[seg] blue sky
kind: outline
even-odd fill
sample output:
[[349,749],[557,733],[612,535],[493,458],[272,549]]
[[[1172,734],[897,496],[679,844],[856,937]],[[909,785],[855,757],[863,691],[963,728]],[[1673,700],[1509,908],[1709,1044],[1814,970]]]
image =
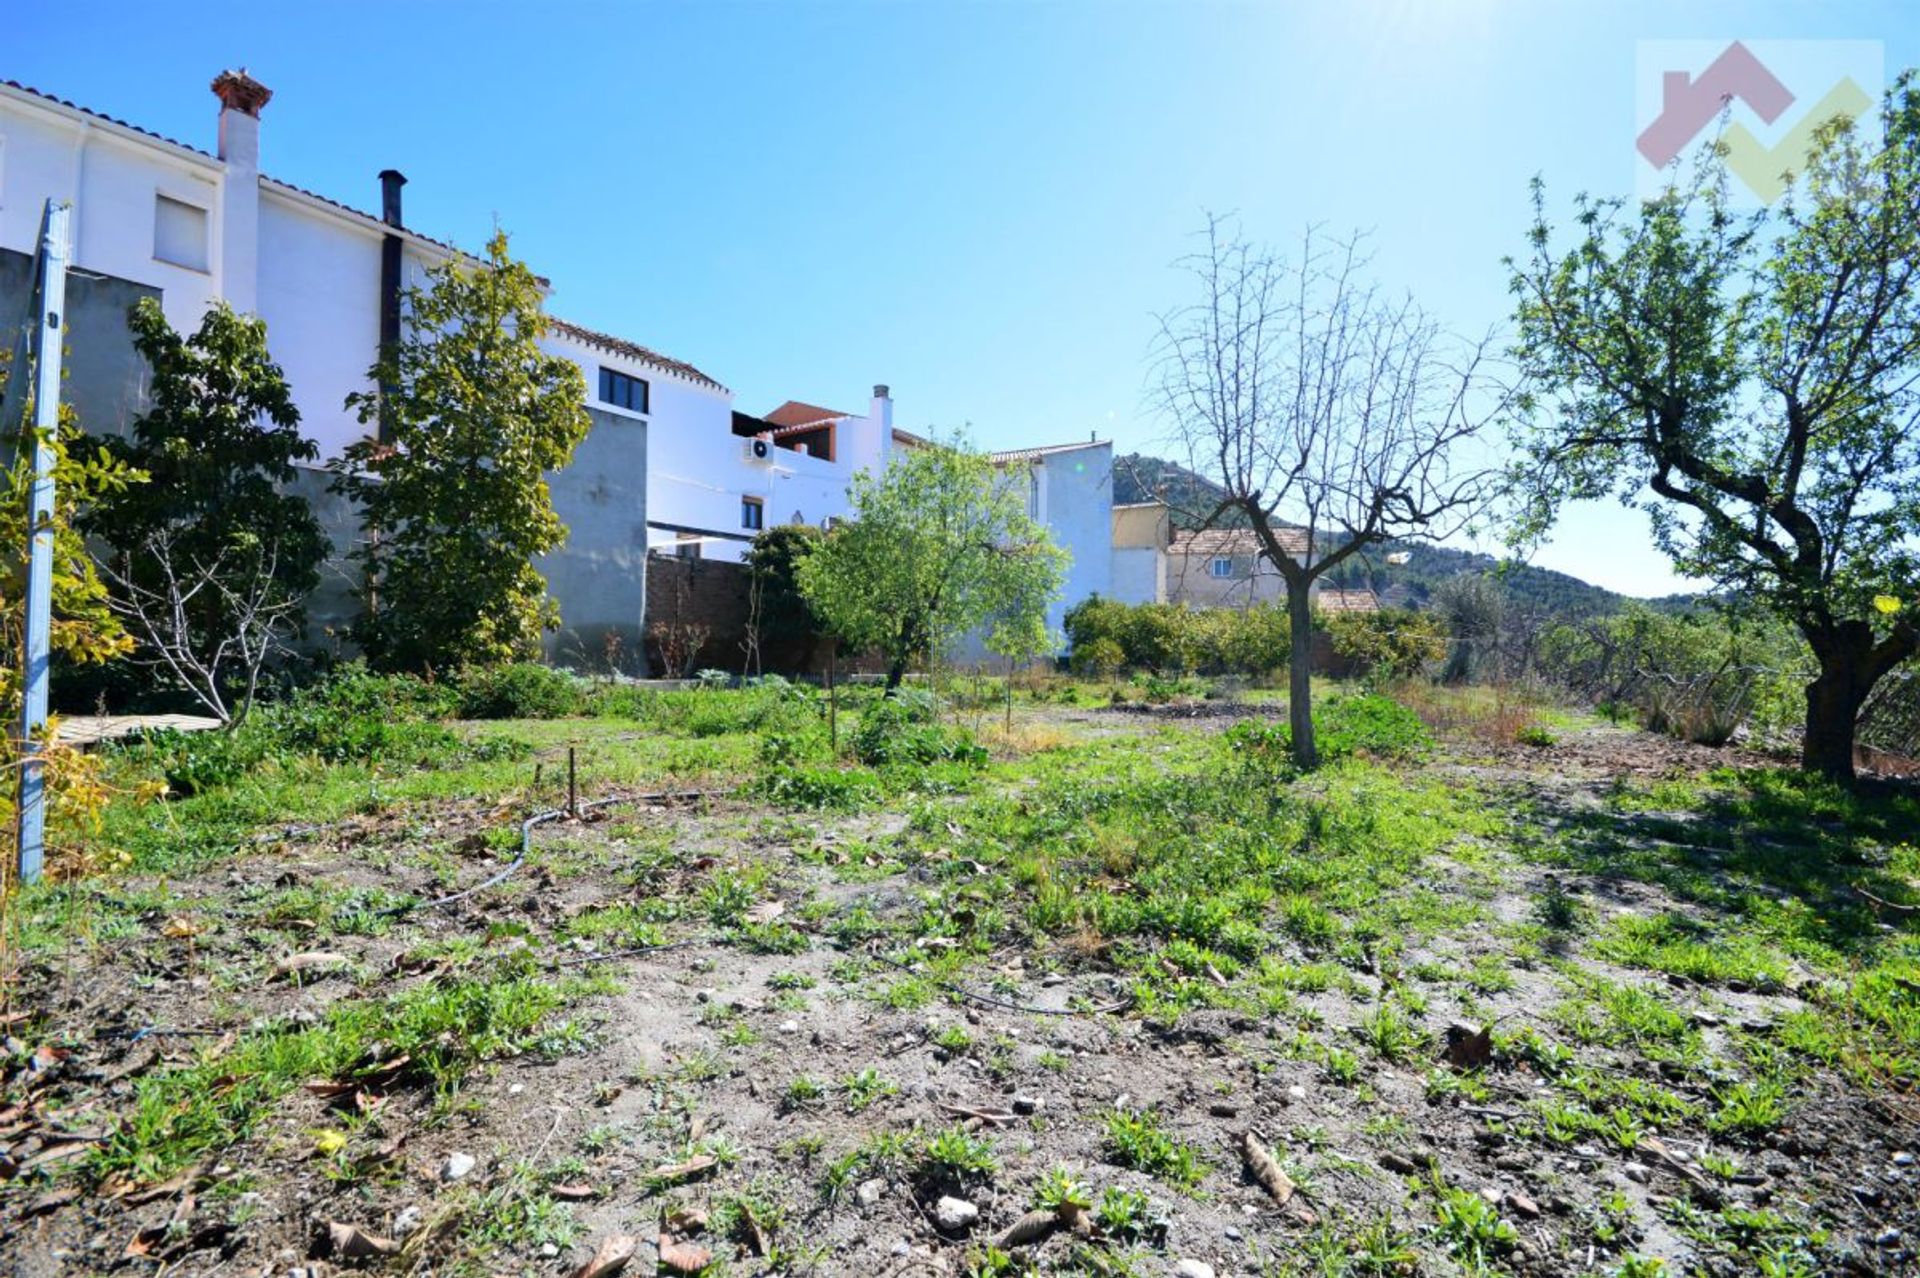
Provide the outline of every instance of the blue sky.
[[[1311,221],[1374,232],[1377,276],[1464,330],[1480,330],[1509,311],[1501,257],[1520,248],[1531,176],[1544,174],[1556,194],[1633,191],[1635,43],[1655,39],[1865,38],[1885,42],[1887,72],[1920,62],[1920,4],[1509,3],[1498,0],[1378,0],[1372,3],[751,3],[121,4],[89,0],[83,36],[65,5],[14,6],[0,74],[209,149],[214,139],[213,74],[244,63],[277,94],[263,117],[263,167],[274,175],[364,208],[377,208],[377,170],[404,170],[409,224],[476,247],[497,217],[524,258],[554,281],[553,311],[692,361],[737,391],[740,408],[763,412],[787,397],[858,410],[875,382],[891,383],[905,427],[970,425],[977,441],[995,448],[1102,435],[1124,450],[1154,444],[1141,393],[1154,313],[1182,299],[1172,262],[1209,209],[1237,211],[1250,235],[1286,242]],[[1592,506],[1574,511],[1537,561],[1634,594],[1679,588],[1637,514]]]

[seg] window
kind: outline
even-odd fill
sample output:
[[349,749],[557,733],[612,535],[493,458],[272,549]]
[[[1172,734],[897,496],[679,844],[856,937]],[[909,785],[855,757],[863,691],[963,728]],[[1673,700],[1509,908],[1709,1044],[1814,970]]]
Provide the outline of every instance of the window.
[[1228,556],[1217,556],[1212,559],[1209,566],[1211,576],[1215,578],[1230,578],[1233,574],[1232,559]]
[[678,557],[684,559],[701,559],[702,541],[698,534],[684,533],[677,533],[674,554]]
[[741,498],[740,520],[742,529],[758,531],[764,527],[764,504],[761,498],[747,496]]
[[154,256],[158,260],[203,272],[208,269],[208,215],[205,209],[162,195],[156,195],[155,212]]
[[599,398],[602,402],[637,413],[646,414],[649,410],[649,384],[644,380],[603,366],[600,370],[600,383]]

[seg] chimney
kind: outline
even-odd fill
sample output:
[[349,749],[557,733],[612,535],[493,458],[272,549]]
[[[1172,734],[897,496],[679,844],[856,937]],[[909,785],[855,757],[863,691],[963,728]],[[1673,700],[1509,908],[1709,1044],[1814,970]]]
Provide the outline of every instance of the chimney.
[[873,468],[876,473],[885,469],[892,451],[893,443],[892,435],[893,409],[889,385],[877,383],[873,388],[873,395],[869,413],[870,427],[875,433]]
[[241,69],[223,71],[209,86],[221,103],[218,125],[218,155],[226,168],[220,196],[218,284],[220,295],[240,313],[254,313],[257,307],[259,224],[259,115],[272,97],[272,91]]
[[[381,187],[381,218],[390,229],[382,238],[379,298],[379,352],[383,359],[393,353],[400,339],[401,311],[402,239],[398,232],[403,226],[401,189],[407,180],[398,170],[386,169],[378,174]],[[393,433],[390,415],[383,403],[379,418],[379,437],[382,442],[391,442]],[[383,383],[383,397],[391,388]]]
[[408,180],[398,170],[384,169],[378,175],[381,186],[381,218],[387,225],[397,228],[403,227],[401,189]]

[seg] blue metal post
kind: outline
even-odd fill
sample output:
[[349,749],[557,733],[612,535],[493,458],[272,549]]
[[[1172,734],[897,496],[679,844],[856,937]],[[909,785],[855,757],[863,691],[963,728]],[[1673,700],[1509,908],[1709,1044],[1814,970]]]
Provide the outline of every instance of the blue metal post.
[[62,353],[62,332],[71,204],[49,200],[45,209],[39,259],[38,302],[33,319],[34,413],[27,444],[32,450],[34,477],[29,510],[31,531],[23,639],[24,690],[20,731],[21,758],[18,815],[18,881],[30,884],[39,878],[43,866],[45,814],[44,765],[39,756],[48,716],[54,504],[53,443],[57,435]]

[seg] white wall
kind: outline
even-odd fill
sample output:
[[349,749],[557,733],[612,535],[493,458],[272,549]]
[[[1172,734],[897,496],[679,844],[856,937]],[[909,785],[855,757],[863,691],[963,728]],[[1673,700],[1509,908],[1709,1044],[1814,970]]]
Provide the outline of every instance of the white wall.
[[1160,549],[1149,547],[1117,547],[1113,547],[1110,589],[1106,596],[1122,603],[1131,604],[1163,602],[1166,596],[1166,557]]
[[[225,171],[217,160],[149,139],[130,138],[123,128],[70,116],[18,91],[0,85],[0,246],[29,254],[36,252],[43,206],[48,197],[73,202],[73,261],[76,266],[163,289],[163,309],[176,329],[196,326],[209,301],[220,295],[221,255],[220,193]],[[156,193],[207,211],[207,271],[199,271],[157,260],[153,255]]]

